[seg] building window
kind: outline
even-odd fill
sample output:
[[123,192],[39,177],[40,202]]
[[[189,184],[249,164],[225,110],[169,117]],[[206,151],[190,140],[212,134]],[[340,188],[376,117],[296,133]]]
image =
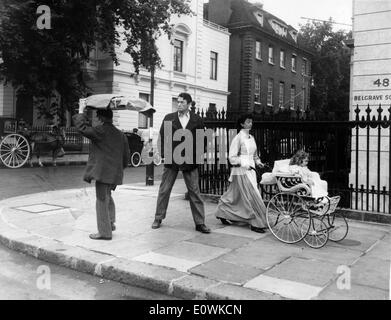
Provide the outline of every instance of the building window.
[[183,41],[176,39],[174,41],[174,71],[181,72],[183,71]]
[[177,112],[178,110],[178,101],[177,97],[173,97],[172,100],[172,112]]
[[207,111],[210,113],[211,111],[214,115],[215,112],[217,112],[216,104],[214,103],[209,103],[209,106]]
[[308,73],[308,63],[307,59],[303,58],[302,71],[302,75],[307,75]]
[[297,64],[297,57],[294,53],[292,56],[291,64],[291,68],[293,72],[296,72]]
[[263,18],[263,14],[261,12],[257,11],[258,12],[254,12],[254,15],[258,21],[261,26],[263,26],[263,22],[264,22]]
[[257,74],[255,77],[254,92],[254,103],[257,104],[261,104],[261,75]]
[[280,82],[279,85],[279,106],[280,108],[284,108],[284,98],[285,86],[284,82]]
[[295,108],[295,100],[296,90],[295,85],[293,85],[291,86],[290,99],[290,108],[294,110]]
[[274,83],[273,79],[268,79],[268,83],[267,100],[267,105],[269,106],[273,106],[273,89]]
[[[139,113],[138,126],[138,128],[147,128],[148,126],[148,122],[147,124],[148,118],[145,114]],[[150,101],[150,95],[145,93],[139,93],[139,98],[144,100],[148,102]]]
[[210,54],[210,79],[215,80],[217,80],[217,72],[218,54],[215,52],[211,51]]
[[270,22],[271,26],[277,35],[284,37],[287,37],[288,28],[287,26],[282,24],[275,20],[272,20],[268,22]]
[[261,60],[262,60],[261,51],[261,43],[260,41],[256,41],[255,51],[256,49],[255,55],[256,59]]
[[97,43],[96,46],[94,48],[93,47],[89,53],[89,60],[90,58],[89,65],[92,66],[97,66],[97,51],[96,47],[97,49]]
[[270,64],[274,64],[274,48],[271,46],[269,46],[269,51],[268,60]]
[[280,67],[285,69],[285,52],[286,51],[282,50],[280,52]]
[[307,91],[305,87],[303,87],[302,90],[302,109],[305,110],[306,110],[307,102]]

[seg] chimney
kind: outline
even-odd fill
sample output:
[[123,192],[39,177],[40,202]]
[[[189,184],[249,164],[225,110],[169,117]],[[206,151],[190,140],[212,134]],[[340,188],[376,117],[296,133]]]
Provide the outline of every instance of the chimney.
[[229,22],[231,15],[232,11],[231,8],[231,4],[232,0],[209,0],[208,13],[208,20],[215,23],[223,26],[227,26]]
[[263,9],[263,3],[259,2],[255,2],[254,4],[253,2],[253,6],[254,6],[260,9]]

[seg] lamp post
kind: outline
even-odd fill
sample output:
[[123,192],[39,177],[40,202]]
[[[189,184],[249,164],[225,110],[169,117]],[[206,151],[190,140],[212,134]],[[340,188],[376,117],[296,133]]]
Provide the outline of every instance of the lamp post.
[[[149,139],[148,141],[150,146],[149,155],[150,159],[152,159],[151,163],[146,165],[146,186],[149,186],[154,185],[154,172],[153,151],[153,129],[152,131],[153,125],[153,113],[151,113],[148,118],[149,126],[148,125],[149,133]],[[154,105],[154,83],[155,67],[152,62],[151,67],[151,76],[150,97],[150,103],[153,107]]]

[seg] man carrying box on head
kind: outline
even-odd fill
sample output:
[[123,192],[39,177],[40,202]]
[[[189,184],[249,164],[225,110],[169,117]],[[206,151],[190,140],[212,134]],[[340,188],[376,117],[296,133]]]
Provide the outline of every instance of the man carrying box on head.
[[[89,158],[84,176],[84,180],[89,183],[95,179],[96,195],[96,208],[98,233],[90,234],[90,238],[96,240],[112,240],[112,233],[115,229],[115,207],[113,199],[110,192],[115,189],[117,185],[121,185],[123,181],[123,172],[129,162],[130,153],[127,138],[124,134],[113,125],[113,112],[109,109],[98,109],[97,116],[101,124],[95,127],[88,126],[88,119],[85,113],[80,113],[73,116],[74,123],[80,133],[91,140],[89,151]],[[85,110],[81,104],[80,108]]]

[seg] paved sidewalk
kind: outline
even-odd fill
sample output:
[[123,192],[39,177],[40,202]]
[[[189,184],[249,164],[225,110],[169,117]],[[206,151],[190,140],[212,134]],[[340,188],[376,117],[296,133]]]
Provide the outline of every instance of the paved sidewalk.
[[25,252],[45,261],[58,264],[106,278],[142,287],[186,299],[389,299],[390,256],[391,244],[391,226],[349,221],[350,230],[346,239],[340,243],[329,242],[322,249],[312,249],[302,242],[290,245],[278,241],[270,233],[260,234],[253,232],[246,226],[224,226],[212,215],[217,203],[206,200],[206,224],[213,229],[211,234],[202,234],[194,230],[189,202],[184,200],[185,187],[182,179],[178,180],[174,187],[167,216],[160,229],[152,230],[151,225],[153,220],[159,181],[147,188],[144,184],[122,185],[113,193],[117,211],[117,228],[111,241],[95,241],[88,238],[89,233],[96,232],[94,188],[53,191],[12,198],[0,202],[0,242],[13,249]]

